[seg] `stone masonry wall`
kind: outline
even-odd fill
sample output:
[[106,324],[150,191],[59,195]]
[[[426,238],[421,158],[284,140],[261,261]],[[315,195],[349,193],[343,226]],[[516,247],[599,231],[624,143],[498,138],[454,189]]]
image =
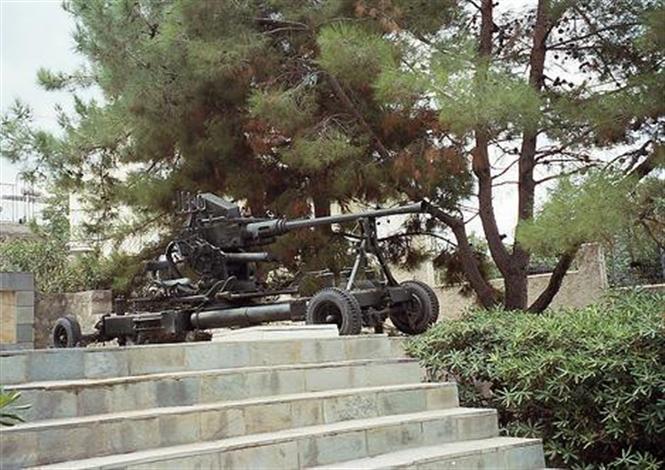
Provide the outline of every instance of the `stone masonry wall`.
[[[561,288],[555,297],[551,305],[555,307],[583,307],[599,300],[603,293],[608,287],[607,277],[602,247],[597,244],[587,244],[582,246],[576,259],[578,269],[569,271],[564,278]],[[459,286],[440,286],[435,289],[441,305],[441,318],[458,318],[464,310],[474,305],[475,301],[475,295],[463,295]],[[528,282],[528,299],[531,303],[545,288],[549,282],[550,274],[529,275]],[[434,277],[424,277],[428,273],[428,269],[420,269],[412,273],[399,272],[398,280],[413,278],[435,285]],[[503,279],[495,279],[490,281],[496,288],[503,289]]]
[[1,272],[0,277],[0,350],[15,349],[33,349],[33,341],[34,303],[35,299],[34,292],[34,278],[31,273],[19,272]]
[[98,320],[100,315],[111,312],[112,304],[112,295],[110,290],[93,290],[74,293],[60,293],[38,294],[36,299],[35,316],[35,348],[46,348],[50,346],[50,336],[51,330],[58,318],[70,314],[76,316],[84,333],[90,331]]

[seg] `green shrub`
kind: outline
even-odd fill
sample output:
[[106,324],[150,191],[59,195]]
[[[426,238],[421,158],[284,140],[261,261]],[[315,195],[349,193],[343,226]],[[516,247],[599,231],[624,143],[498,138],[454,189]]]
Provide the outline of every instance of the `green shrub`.
[[111,285],[107,272],[109,268],[103,257],[97,253],[90,253],[76,257],[72,257],[65,242],[39,234],[34,238],[13,240],[0,245],[0,271],[22,271],[34,273],[37,290],[43,293],[58,292],[72,292],[82,290],[107,288]]
[[105,256],[98,250],[89,253],[73,256],[69,251],[70,229],[67,217],[68,209],[59,198],[58,204],[50,203],[45,210],[44,221],[40,224],[33,221],[30,225],[32,237],[11,240],[0,243],[0,271],[22,271],[34,273],[36,290],[42,293],[63,292],[71,292],[94,289],[113,289],[126,290],[140,265],[139,261],[130,255],[115,253],[110,256]]
[[562,309],[538,315],[497,310],[471,312],[462,319],[440,323],[425,334],[408,341],[407,350],[424,364],[433,380],[457,380],[461,399],[463,405],[498,408],[502,432],[516,436],[543,438],[548,465],[572,468],[659,468],[665,461],[665,295],[624,292],[610,295],[604,302],[581,309]]
[[19,405],[15,403],[21,399],[21,392],[14,391],[6,392],[0,386],[0,426],[5,426],[10,427],[25,420],[21,416],[21,412],[31,407],[27,404]]

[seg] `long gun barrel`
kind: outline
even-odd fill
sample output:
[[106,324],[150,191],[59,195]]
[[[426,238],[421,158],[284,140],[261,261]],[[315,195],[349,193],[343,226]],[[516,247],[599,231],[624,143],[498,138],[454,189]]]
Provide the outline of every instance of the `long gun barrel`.
[[285,220],[287,219],[270,220],[250,223],[245,226],[245,230],[248,237],[254,239],[267,238],[283,234],[292,230],[354,221],[366,218],[375,218],[403,214],[421,213],[426,212],[427,207],[425,202],[420,202],[397,207],[384,209],[380,209],[349,214],[345,214],[309,219]]

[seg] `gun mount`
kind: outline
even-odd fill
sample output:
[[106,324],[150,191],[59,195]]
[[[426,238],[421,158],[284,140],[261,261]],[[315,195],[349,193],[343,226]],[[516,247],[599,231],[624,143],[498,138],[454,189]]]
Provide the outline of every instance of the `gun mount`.
[[[112,312],[102,316],[93,333],[83,335],[78,321],[69,314],[57,320],[52,332],[53,347],[73,347],[117,339],[119,345],[130,344],[208,340],[212,335],[205,330],[224,327],[243,327],[267,322],[287,320],[337,324],[340,334],[358,335],[364,325],[380,332],[387,317],[401,331],[407,334],[420,334],[438,319],[439,305],[435,293],[428,285],[418,281],[396,282],[382,253],[377,235],[377,218],[402,214],[430,213],[436,208],[426,201],[390,208],[308,219],[260,218],[244,216],[238,205],[212,194],[207,193],[194,196],[180,195],[177,209],[188,218],[180,235],[168,244],[163,255],[144,266],[151,279],[148,296],[130,299],[116,298]],[[356,222],[356,234],[343,233],[354,240],[355,260],[352,266],[342,272],[346,275],[335,283],[329,270],[318,274],[331,282],[311,297],[300,295],[298,287],[270,288],[258,280],[257,263],[272,261],[273,257],[269,252],[256,249],[274,242],[278,236],[295,230],[350,222]],[[379,276],[369,277],[364,275],[372,258],[380,271]]]

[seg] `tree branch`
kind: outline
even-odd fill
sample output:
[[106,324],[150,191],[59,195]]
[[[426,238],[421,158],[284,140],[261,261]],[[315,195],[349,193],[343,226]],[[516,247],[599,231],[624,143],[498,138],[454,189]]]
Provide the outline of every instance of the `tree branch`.
[[374,141],[378,152],[384,160],[390,159],[391,154],[356,107],[344,90],[338,80],[332,74],[326,73],[327,76],[335,94],[345,107],[372,138]]
[[381,242],[393,239],[414,236],[419,236],[423,235],[430,236],[437,239],[441,240],[450,245],[457,248],[457,244],[449,240],[443,236],[430,231],[414,231],[412,232],[408,232],[395,234],[378,239],[379,242]]
[[301,30],[306,30],[310,28],[307,24],[300,22],[281,19],[272,18],[264,17],[255,17],[254,19],[257,23],[262,24],[280,27],[282,28],[285,27],[297,28]]
[[648,155],[646,159],[644,160],[637,166],[630,171],[629,176],[635,176],[641,179],[648,175],[649,173],[665,163],[665,148],[656,144],[653,150]]
[[559,48],[561,46],[583,40],[599,34],[600,33],[614,29],[629,26],[639,26],[641,23],[633,22],[629,22],[627,23],[621,23],[609,25],[605,26],[605,27],[593,29],[592,31],[584,34],[580,36],[573,37],[560,41],[548,46],[548,50]]
[[457,241],[457,248],[465,275],[471,286],[475,292],[481,305],[486,308],[490,308],[497,305],[499,301],[499,297],[496,291],[483,276],[479,268],[478,262],[472,247],[468,239],[464,222],[462,220],[447,213],[440,208],[434,205],[429,205],[428,212],[451,229]]
[[[537,185],[556,179],[563,178],[574,175],[587,170],[590,167],[588,166],[578,168],[565,172],[557,173],[534,181],[535,185]],[[598,166],[596,165],[589,165],[592,166]]]
[[[502,274],[506,275],[508,271],[510,262],[510,256],[503,242],[499,232],[493,207],[492,180],[491,169],[488,152],[490,138],[487,130],[481,126],[474,129],[476,146],[472,152],[472,169],[478,181],[479,214],[485,235],[492,256]],[[482,86],[486,77],[492,50],[493,18],[493,0],[482,0],[481,11],[481,25],[479,47],[479,54],[482,60],[475,78],[478,85]]]
[[[518,222],[533,219],[535,190],[534,172],[537,141],[539,130],[537,125],[533,124],[525,126],[522,132],[522,140],[518,162]],[[546,42],[551,29],[549,14],[549,0],[539,0],[536,9],[536,19],[533,31],[533,42],[531,48],[529,60],[529,85],[538,95],[542,92],[544,85],[544,67],[546,55]],[[504,304],[507,309],[526,309],[528,298],[528,288],[527,269],[530,257],[529,251],[516,242],[513,247],[509,268],[504,272],[505,296]]]
[[[535,185],[533,177],[538,133],[536,127],[525,129],[523,134],[519,160],[519,170],[518,220],[530,220],[533,216]],[[546,43],[549,32],[549,20],[547,0],[539,0],[536,13],[536,22],[533,35],[533,43],[529,63],[530,68],[529,79],[529,84],[536,92],[540,93],[544,85],[544,68],[546,53]]]
[[482,11],[481,6],[476,3],[475,1],[471,0],[467,0],[467,3],[469,3],[473,6],[479,11]]
[[497,173],[493,175],[492,174],[492,179],[497,179],[509,172],[518,162],[518,161],[519,160],[515,159],[504,168]]
[[555,268],[550,277],[547,287],[529,307],[528,311],[536,313],[540,313],[548,307],[556,294],[560,289],[563,280],[577,253],[580,245],[575,245],[575,246],[563,254],[559,259]]

